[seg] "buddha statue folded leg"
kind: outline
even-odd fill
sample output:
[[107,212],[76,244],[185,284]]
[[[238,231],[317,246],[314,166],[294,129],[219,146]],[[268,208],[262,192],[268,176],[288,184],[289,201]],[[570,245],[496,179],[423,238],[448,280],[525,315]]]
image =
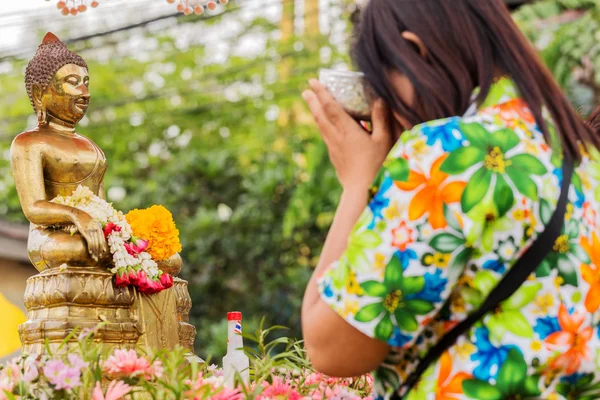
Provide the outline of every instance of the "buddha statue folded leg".
[[[108,271],[104,261],[96,262],[89,256],[86,241],[78,234],[72,235],[64,231],[43,228],[32,225],[29,240],[29,257],[40,273],[28,279],[24,298],[27,311],[27,321],[19,329],[24,352],[35,354],[44,353],[46,339],[53,351],[57,350],[61,342],[75,329],[95,329],[101,324],[95,338],[110,346],[130,348],[135,346],[139,337],[136,321],[132,319],[131,310],[135,300],[135,293],[133,289],[113,286],[113,274]],[[71,341],[61,352],[77,346],[77,340]],[[64,263],[67,268],[59,268]]]
[[44,228],[32,226],[29,237],[28,246],[28,251],[30,259],[39,272],[51,268],[57,268],[64,264],[75,267],[92,267],[96,266],[101,267],[106,265],[107,260],[103,260],[97,261],[93,260],[89,254],[87,244],[85,240],[81,235],[77,233],[73,235],[65,231],[48,228]]

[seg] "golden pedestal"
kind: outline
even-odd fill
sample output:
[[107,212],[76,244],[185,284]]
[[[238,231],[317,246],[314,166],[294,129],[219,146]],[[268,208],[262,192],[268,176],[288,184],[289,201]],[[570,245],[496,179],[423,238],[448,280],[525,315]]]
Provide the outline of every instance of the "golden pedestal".
[[28,279],[25,295],[25,306],[27,310],[27,321],[18,328],[24,352],[30,354],[46,354],[46,341],[51,352],[65,353],[78,346],[78,335],[73,335],[59,351],[60,346],[75,329],[87,329],[96,331],[94,337],[97,342],[101,342],[107,351],[111,351],[115,348],[164,349],[172,349],[179,345],[189,350],[189,358],[200,361],[193,353],[193,348],[196,331],[195,327],[188,323],[191,301],[185,280],[175,278],[173,287],[156,294],[145,295],[130,287],[116,287],[113,283],[113,275],[104,268],[86,267],[68,267],[64,269],[48,269]]

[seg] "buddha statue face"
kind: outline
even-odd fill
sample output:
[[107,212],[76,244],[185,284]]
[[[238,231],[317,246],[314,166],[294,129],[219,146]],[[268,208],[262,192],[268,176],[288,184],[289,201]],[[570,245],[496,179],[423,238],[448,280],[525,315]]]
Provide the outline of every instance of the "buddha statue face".
[[28,64],[25,75],[26,88],[32,105],[38,117],[39,125],[44,125],[52,121],[72,127],[83,118],[89,104],[90,93],[88,88],[89,80],[87,64],[80,56],[72,52],[52,33],[48,33],[44,38],[35,55]]
[[69,124],[74,125],[82,119],[89,105],[90,94],[88,86],[89,84],[89,78],[87,68],[73,64],[68,64],[61,67],[56,73],[45,91],[39,86],[34,86],[32,92],[35,108],[45,109],[48,116],[60,120]]

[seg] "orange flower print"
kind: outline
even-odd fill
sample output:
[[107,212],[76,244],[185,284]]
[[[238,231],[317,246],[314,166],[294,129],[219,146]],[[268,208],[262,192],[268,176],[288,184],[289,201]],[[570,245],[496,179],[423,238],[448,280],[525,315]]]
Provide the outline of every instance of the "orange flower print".
[[440,366],[435,400],[456,400],[462,398],[463,391],[462,386],[462,382],[467,379],[472,379],[471,375],[464,372],[460,372],[451,377],[450,376],[452,369],[452,359],[449,353],[445,352],[440,359]]
[[589,326],[582,328],[585,316],[583,312],[576,312],[571,316],[565,306],[561,304],[558,315],[559,326],[563,330],[550,334],[545,340],[547,346],[551,351],[556,350],[563,352],[551,361],[549,367],[552,369],[564,370],[569,375],[577,371],[583,359],[589,359],[591,354],[588,347],[588,343],[592,336],[593,332],[593,328]]
[[581,241],[581,245],[590,257],[591,261],[590,265],[584,264],[581,265],[581,269],[582,277],[590,286],[584,302],[586,309],[591,313],[597,311],[600,306],[600,241],[595,232],[593,231],[591,244],[587,237],[582,237]]
[[494,106],[493,109],[507,125],[513,129],[521,126],[522,122],[530,124],[535,123],[535,119],[525,102],[521,99],[516,99]]
[[413,230],[407,226],[406,221],[402,221],[398,227],[392,230],[392,246],[396,247],[402,251],[405,251],[408,245],[414,241],[412,237]]
[[409,219],[413,221],[421,218],[424,214],[428,213],[428,220],[433,229],[439,229],[447,226],[447,222],[444,216],[444,204],[456,203],[460,201],[463,192],[467,182],[458,181],[444,184],[449,175],[440,171],[440,167],[449,154],[444,154],[435,161],[431,167],[429,180],[422,173],[412,170],[410,172],[408,182],[395,182],[396,186],[401,190],[406,191],[412,191],[419,188],[422,188],[412,199],[409,205]]
[[584,220],[588,226],[592,228],[596,228],[597,225],[596,220],[597,214],[592,205],[590,202],[585,202],[583,205],[583,216]]

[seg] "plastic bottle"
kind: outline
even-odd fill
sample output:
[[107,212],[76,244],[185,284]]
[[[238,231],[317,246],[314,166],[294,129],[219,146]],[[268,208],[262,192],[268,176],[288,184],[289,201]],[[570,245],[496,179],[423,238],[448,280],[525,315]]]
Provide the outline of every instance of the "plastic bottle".
[[243,345],[242,328],[242,312],[230,312],[227,314],[228,324],[228,336],[227,353],[223,360],[223,365],[225,384],[226,388],[234,388],[236,372],[239,373],[244,384],[248,384],[249,376],[249,360],[248,358],[242,349]]

